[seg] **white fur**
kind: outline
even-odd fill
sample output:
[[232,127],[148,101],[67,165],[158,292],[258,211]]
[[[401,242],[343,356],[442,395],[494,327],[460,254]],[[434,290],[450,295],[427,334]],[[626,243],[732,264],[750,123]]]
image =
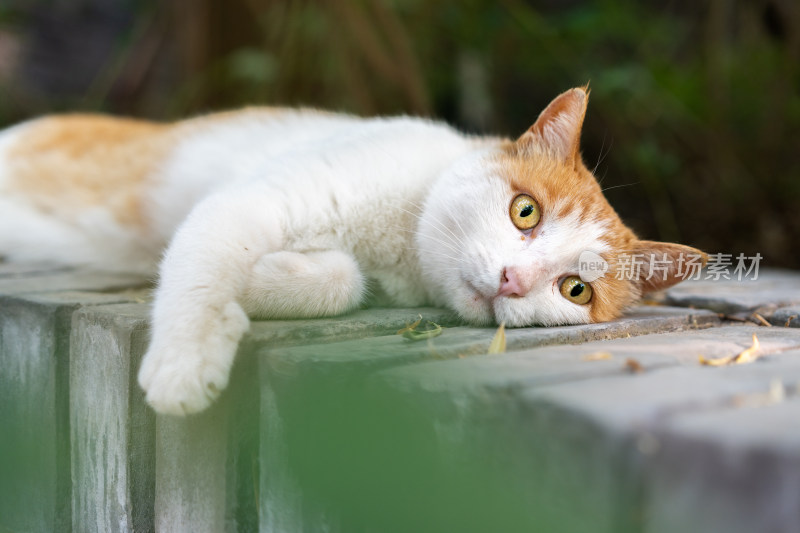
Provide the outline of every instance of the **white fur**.
[[[569,275],[578,275],[578,256],[585,250],[601,253],[609,249],[603,238],[605,225],[594,222],[580,224],[577,213],[560,219],[544,214],[536,239],[522,239],[523,234],[513,224],[508,215],[508,206],[515,195],[507,182],[499,177],[499,171],[480,153],[454,166],[437,181],[430,194],[416,239],[422,253],[420,257],[424,276],[438,304],[457,309],[464,318],[473,322],[486,324],[505,322],[508,326],[547,325],[590,322],[588,307],[572,304],[560,295],[559,282]],[[518,268],[528,279],[532,289],[523,297],[498,296],[503,269],[507,267]],[[559,206],[548,206],[548,212],[557,212]]]
[[[153,311],[153,339],[140,371],[140,382],[148,394],[148,401],[160,412],[183,414],[203,409],[224,386],[228,371],[239,338],[246,329],[239,320],[219,320],[220,311],[247,308],[251,315],[265,317],[311,317],[337,314],[356,307],[362,299],[366,277],[372,278],[400,305],[421,305],[431,300],[420,282],[419,264],[412,242],[416,220],[427,189],[446,166],[472,149],[474,143],[443,125],[407,118],[361,121],[348,117],[289,113],[276,121],[258,123],[242,117],[243,136],[236,122],[214,127],[186,139],[163,169],[162,185],[155,190],[153,205],[168,234],[176,217],[168,208],[171,199],[188,188],[192,199],[205,196],[178,230],[161,265],[161,281]],[[200,342],[210,336],[232,340],[225,344]],[[181,197],[179,205],[192,204]],[[215,192],[209,197],[203,187]]]
[[[600,224],[580,224],[577,218],[545,219],[540,237],[523,241],[507,215],[512,192],[491,162],[496,142],[469,138],[441,124],[413,118],[370,119],[297,111],[232,114],[223,120],[186,122],[175,132],[182,140],[157,173],[147,203],[152,240],[128,253],[110,248],[129,262],[151,263],[160,243],[172,240],[162,260],[152,319],[152,340],[138,377],[151,405],[161,413],[186,414],[204,409],[225,386],[239,340],[249,326],[246,313],[258,317],[310,317],[336,315],[359,306],[369,277],[398,305],[446,304],[474,323],[504,321],[509,325],[588,322],[588,311],[561,298],[557,284],[563,276],[577,272],[577,258],[583,250],[605,251]],[[29,245],[9,238],[11,223],[27,224],[31,251],[44,240],[64,243],[52,256],[59,260],[70,254],[93,258],[117,241],[130,248],[131,242],[110,237],[99,247],[103,235],[60,225],[25,205],[14,211],[7,202],[0,213],[0,254]],[[503,267],[522,268],[534,288],[523,298],[496,297]],[[0,193],[2,189],[2,142],[0,136]]]

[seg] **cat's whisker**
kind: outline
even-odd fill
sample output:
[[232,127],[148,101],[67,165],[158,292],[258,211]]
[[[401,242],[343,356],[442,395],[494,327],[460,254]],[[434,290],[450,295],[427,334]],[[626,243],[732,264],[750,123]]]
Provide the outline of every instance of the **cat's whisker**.
[[[456,241],[458,246],[463,247],[463,241],[462,237],[457,236],[452,230],[443,224],[439,223],[440,226],[444,227]],[[458,218],[452,218],[453,222],[458,226],[462,236],[466,235],[466,234],[457,219]],[[410,202],[422,211],[423,207],[413,202]]]
[[420,254],[434,254],[449,258],[450,259],[457,262],[460,261],[461,256],[451,253],[445,248],[433,249],[435,250],[410,247],[406,247],[405,250],[413,250]]
[[[452,230],[440,222],[434,220],[436,227],[427,219],[418,214],[416,214],[420,221],[424,221],[429,224],[432,228],[436,229],[441,233],[446,236],[448,235],[442,230],[446,230],[449,234],[448,239],[452,242],[457,246],[463,246],[463,243],[459,237],[452,232]],[[423,208],[411,200],[410,203],[419,209],[421,213]]]
[[[607,151],[603,154],[606,139],[606,135],[604,134],[602,142],[599,157],[598,155],[598,160],[591,172],[594,174],[597,170],[602,162],[609,153],[613,145],[613,137],[609,142],[609,146]],[[598,182],[599,184],[603,182],[601,178]]]
[[463,243],[457,238],[452,237],[444,232],[442,228],[428,220],[421,217],[418,217],[420,221],[425,223],[431,228],[435,230],[449,241],[453,245],[457,247],[463,246]]
[[456,224],[458,227],[460,231],[463,236],[466,236],[466,233],[460,223],[457,218],[454,218],[453,220]]
[[606,167],[603,172],[603,173],[598,182],[598,184],[601,184],[604,180],[608,173],[608,167]]
[[[431,228],[436,230],[444,237],[449,241],[449,245],[445,241],[437,240],[437,241],[444,245],[448,246],[452,251],[458,252],[458,247],[463,246],[463,244],[459,241],[455,240],[452,238],[440,228],[423,218],[419,215],[410,211],[400,208],[404,211],[415,216],[422,222],[426,222]],[[420,235],[431,238],[433,237],[421,232]]]
[[[431,228],[435,229],[441,233],[450,240],[450,236],[445,233],[439,226],[435,225],[430,221],[424,218],[420,213],[416,213],[412,211],[406,209],[402,207],[400,207],[401,210],[417,218],[421,222],[426,222]],[[408,202],[414,206],[418,208],[420,207],[412,202]],[[454,241],[453,244],[457,244]]]
[[617,188],[630,186],[635,185],[637,185],[641,182],[635,182],[633,183],[623,184],[612,186],[602,189],[602,192],[613,189]]
[[394,231],[400,231],[414,236],[418,236],[426,238],[430,240],[438,243],[449,248],[455,252],[460,252],[460,248],[454,248],[451,240],[446,241],[441,239],[434,235],[430,235],[425,233],[419,233],[419,231],[405,228],[397,227]]
[[[427,238],[432,241],[445,247],[456,254],[460,254],[460,250],[452,247],[447,243],[438,239],[433,236],[427,235],[422,233],[421,236]],[[445,253],[440,250],[432,250],[429,252],[434,252]],[[457,255],[455,256],[450,256],[454,259],[456,259]]]
[[442,252],[430,250],[424,250],[417,248],[407,248],[408,250],[412,250],[420,253],[431,254],[447,258],[452,260],[456,262],[460,262],[460,258]]

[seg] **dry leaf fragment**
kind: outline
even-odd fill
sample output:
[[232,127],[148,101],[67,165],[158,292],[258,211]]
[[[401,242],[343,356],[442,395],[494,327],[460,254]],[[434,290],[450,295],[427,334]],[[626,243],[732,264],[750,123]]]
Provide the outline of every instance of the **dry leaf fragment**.
[[768,322],[765,318],[758,313],[754,312],[752,315],[757,321],[763,325],[768,327],[772,327],[772,324]]
[[397,332],[398,335],[402,335],[408,331],[412,331],[420,324],[422,319],[422,314],[418,315],[418,319],[414,322],[399,330]]
[[700,365],[707,366],[724,366],[730,364],[735,356],[728,356],[710,359],[705,358],[703,355],[698,355],[698,360]]
[[591,361],[610,360],[614,356],[609,352],[604,351],[595,352],[586,354],[582,357],[582,360],[587,361]]
[[504,322],[502,322],[498,328],[491,342],[487,354],[498,354],[505,353],[506,349],[506,338],[505,333]]
[[403,332],[402,336],[407,339],[414,341],[417,341],[434,338],[442,333],[442,327],[434,322],[429,321],[426,323],[432,327],[429,329],[423,330],[411,329]]
[[416,321],[408,325],[397,332],[405,338],[414,341],[430,339],[439,335],[442,333],[442,327],[439,325],[431,321],[426,321],[429,329],[421,330],[417,329],[422,321],[422,316],[418,315],[419,317]]
[[723,366],[731,364],[743,364],[755,361],[760,355],[760,344],[755,334],[753,334],[752,341],[753,341],[752,346],[735,355],[711,359],[707,359],[701,355],[699,357],[699,361],[701,365],[712,366]]
[[632,358],[627,358],[624,364],[624,368],[628,371],[632,373],[641,373],[644,371],[644,367],[637,360]]
[[754,361],[760,356],[760,343],[755,334],[753,334],[752,341],[752,346],[742,351],[741,353],[734,357],[734,363],[738,364],[747,363]]

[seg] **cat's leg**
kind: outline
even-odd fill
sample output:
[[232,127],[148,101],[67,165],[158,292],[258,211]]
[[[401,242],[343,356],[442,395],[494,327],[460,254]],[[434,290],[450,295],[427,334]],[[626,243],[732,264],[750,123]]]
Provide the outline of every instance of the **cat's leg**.
[[151,343],[141,365],[138,378],[148,401],[159,413],[184,414],[200,411],[209,405],[226,385],[240,338],[249,326],[249,321],[239,302],[249,280],[253,266],[264,254],[282,248],[281,212],[270,204],[268,195],[242,189],[237,192],[214,195],[198,205],[178,230],[166,252],[160,268],[160,277],[152,312]]
[[334,250],[301,253],[282,251],[264,254],[253,266],[241,302],[249,316],[257,318],[310,318],[337,315],[356,308],[362,301],[365,288],[365,281],[357,263],[351,255]]

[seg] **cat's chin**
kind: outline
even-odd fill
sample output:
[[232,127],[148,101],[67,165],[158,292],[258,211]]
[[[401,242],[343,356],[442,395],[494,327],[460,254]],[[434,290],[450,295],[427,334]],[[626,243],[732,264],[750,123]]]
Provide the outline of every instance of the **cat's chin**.
[[498,325],[502,323],[508,327],[524,327],[537,325],[531,316],[522,314],[518,311],[514,311],[503,298],[496,298],[490,301],[482,298],[470,298],[456,307],[461,318],[473,325],[478,326],[489,326]]
[[476,326],[488,326],[503,323],[509,327],[522,327],[531,325],[533,316],[523,316],[519,308],[514,305],[511,298],[499,296],[487,296],[472,283],[462,279],[463,285],[451,294],[454,298],[453,305],[463,319]]
[[590,316],[586,310],[577,306],[555,307],[545,299],[539,298],[514,298],[499,297],[493,300],[494,317],[498,323],[503,323],[508,327],[547,327],[586,324],[591,322]]
[[495,318],[490,314],[481,314],[466,312],[465,313],[463,308],[458,310],[458,313],[461,319],[473,326],[492,326],[497,324]]
[[509,312],[505,306],[498,305],[495,314],[495,319],[498,324],[502,323],[507,327],[511,328],[524,327],[532,327],[539,326],[542,324],[537,324],[533,317],[528,315],[524,315],[514,312]]
[[473,325],[482,326],[492,325],[496,323],[493,305],[491,301],[485,297],[478,291],[468,285],[460,288],[453,295],[451,292],[451,307],[456,310],[460,317],[467,322]]

